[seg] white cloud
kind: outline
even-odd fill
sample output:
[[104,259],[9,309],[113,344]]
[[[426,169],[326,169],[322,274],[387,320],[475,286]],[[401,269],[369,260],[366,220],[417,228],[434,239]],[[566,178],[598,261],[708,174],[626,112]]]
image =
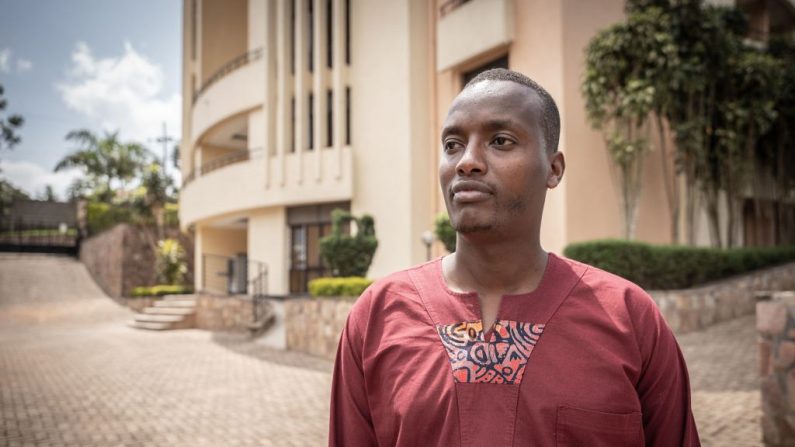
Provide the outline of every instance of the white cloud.
[[107,130],[120,130],[123,140],[137,141],[156,149],[150,140],[162,134],[162,123],[166,122],[170,133],[177,133],[181,128],[181,96],[175,93],[168,96],[163,90],[164,78],[161,68],[136,51],[128,41],[124,46],[124,52],[120,57],[96,58],[85,43],[79,42],[72,54],[72,64],[67,81],[56,84],[63,100],[69,108],[97,121],[98,125]]
[[24,59],[17,59],[17,72],[20,73],[24,72],[29,71],[32,69],[33,65],[31,61]]
[[54,172],[50,169],[46,169],[37,164],[27,161],[12,161],[4,160],[0,166],[2,170],[2,176],[15,186],[33,196],[43,191],[47,185],[51,185],[58,196],[61,200],[65,199],[68,188],[74,179],[81,176],[81,172],[77,169]]
[[10,69],[11,50],[8,48],[0,49],[0,72],[9,73]]

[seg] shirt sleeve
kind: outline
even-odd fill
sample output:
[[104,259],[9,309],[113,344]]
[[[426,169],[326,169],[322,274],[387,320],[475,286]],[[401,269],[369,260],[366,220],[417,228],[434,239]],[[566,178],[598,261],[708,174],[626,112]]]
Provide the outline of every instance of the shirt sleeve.
[[687,367],[680,349],[673,334],[653,300],[641,290],[629,292],[641,295],[634,298],[641,303],[639,313],[635,319],[635,328],[639,336],[639,346],[643,359],[643,370],[636,388],[641,402],[646,446],[684,446],[689,447],[700,446],[696,425],[692,414],[690,388]]
[[330,413],[329,447],[366,447],[378,445],[369,408],[362,364],[362,354],[363,338],[358,328],[356,315],[357,305],[349,315],[341,335],[337,351],[332,381]]

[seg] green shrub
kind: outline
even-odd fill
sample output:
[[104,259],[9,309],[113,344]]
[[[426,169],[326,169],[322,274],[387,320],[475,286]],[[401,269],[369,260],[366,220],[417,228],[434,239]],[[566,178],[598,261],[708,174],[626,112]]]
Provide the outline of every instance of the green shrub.
[[619,240],[600,240],[573,244],[566,247],[564,251],[565,256],[594,266],[623,277],[646,289],[663,290],[689,288],[697,285],[762,268],[795,260],[795,246],[785,247],[763,247],[723,249],[668,245],[657,245]]
[[448,252],[453,253],[456,247],[456,233],[451,224],[449,216],[445,213],[439,213],[434,220],[434,231],[436,238],[442,242]]
[[120,223],[131,223],[134,218],[134,212],[131,208],[100,202],[88,202],[86,209],[87,230],[90,235],[94,235],[106,230]]
[[156,269],[158,280],[166,284],[175,285],[181,283],[187,271],[187,267],[185,259],[185,251],[176,239],[166,239],[158,241],[156,253]]
[[166,203],[164,207],[164,225],[167,227],[179,227],[179,208],[178,204],[174,203]]
[[[364,277],[368,271],[378,244],[375,234],[373,218],[367,214],[358,219],[348,212],[336,208],[332,213],[332,233],[320,240],[320,253],[326,265],[331,271],[333,276],[338,277],[358,276]],[[352,221],[356,223],[357,230],[355,236],[348,235],[343,233],[343,226]]]
[[158,296],[184,294],[189,294],[193,292],[192,288],[190,286],[178,285],[155,285],[157,286],[145,287],[137,287],[132,290],[132,297]]
[[329,296],[358,297],[373,281],[362,277],[325,277],[312,280],[308,283],[308,288],[311,295],[316,297],[321,296]]

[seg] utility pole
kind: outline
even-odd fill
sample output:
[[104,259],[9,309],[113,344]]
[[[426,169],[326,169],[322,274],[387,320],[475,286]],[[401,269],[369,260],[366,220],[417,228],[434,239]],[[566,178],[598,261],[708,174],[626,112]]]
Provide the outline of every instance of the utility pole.
[[163,132],[162,136],[157,138],[156,141],[163,144],[163,154],[162,165],[163,175],[165,176],[167,172],[168,156],[168,147],[169,143],[175,141],[172,137],[167,134],[166,122],[163,122],[162,125]]

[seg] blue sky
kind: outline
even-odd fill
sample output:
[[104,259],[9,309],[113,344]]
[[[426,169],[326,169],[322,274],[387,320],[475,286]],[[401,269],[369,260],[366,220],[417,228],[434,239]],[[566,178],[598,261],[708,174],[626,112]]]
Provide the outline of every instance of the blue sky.
[[10,150],[0,152],[0,175],[33,195],[40,194],[49,183],[61,196],[72,179],[79,174],[75,172],[53,174],[55,163],[74,148],[63,139],[70,130],[85,128],[100,133],[106,130],[120,130],[122,140],[142,142],[159,155],[163,148],[152,140],[162,133],[162,122],[166,122],[170,136],[179,138],[181,114],[181,0],[0,0],[0,82],[4,87],[8,106],[5,113],[19,113],[26,119],[21,131],[22,143]]

